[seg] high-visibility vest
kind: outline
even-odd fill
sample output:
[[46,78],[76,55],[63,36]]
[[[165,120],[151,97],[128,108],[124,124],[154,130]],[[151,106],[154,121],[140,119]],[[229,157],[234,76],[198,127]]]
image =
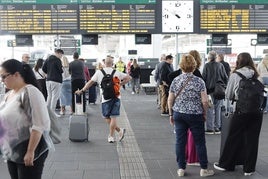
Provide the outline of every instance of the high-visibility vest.
[[120,62],[120,61],[116,63],[116,70],[121,71],[119,72],[124,72],[124,68],[125,66],[124,62]]

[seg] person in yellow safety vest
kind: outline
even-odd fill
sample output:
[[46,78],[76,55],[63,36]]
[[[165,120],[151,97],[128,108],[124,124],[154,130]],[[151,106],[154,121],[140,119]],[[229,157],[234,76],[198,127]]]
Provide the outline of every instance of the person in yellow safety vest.
[[[115,65],[115,69],[118,71],[125,73],[126,73],[126,66],[124,62],[123,62],[121,57],[119,57],[118,61]],[[125,85],[123,85],[123,89],[125,89]]]

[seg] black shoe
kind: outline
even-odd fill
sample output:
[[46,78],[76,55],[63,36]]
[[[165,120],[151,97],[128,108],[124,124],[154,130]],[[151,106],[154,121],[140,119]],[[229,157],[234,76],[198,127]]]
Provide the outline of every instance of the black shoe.
[[226,169],[219,166],[219,163],[215,162],[214,164],[214,168],[217,170],[222,171],[226,171]]

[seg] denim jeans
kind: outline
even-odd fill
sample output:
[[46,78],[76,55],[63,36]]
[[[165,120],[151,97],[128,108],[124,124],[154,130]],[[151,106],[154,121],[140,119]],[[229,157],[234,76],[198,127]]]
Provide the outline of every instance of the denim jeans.
[[219,100],[215,99],[212,95],[213,107],[209,108],[207,111],[207,117],[206,124],[207,130],[211,130],[220,129],[221,127],[221,108],[223,101],[224,100]]
[[175,148],[176,152],[176,158],[178,165],[179,168],[184,169],[186,168],[185,152],[185,148],[187,140],[187,133],[188,129],[190,129],[192,133],[193,137],[200,163],[200,165],[202,169],[206,169],[207,167],[208,162],[207,157],[207,153],[205,137],[205,133],[203,115],[201,114],[186,114],[177,112],[173,112],[174,122],[175,122],[176,140]]

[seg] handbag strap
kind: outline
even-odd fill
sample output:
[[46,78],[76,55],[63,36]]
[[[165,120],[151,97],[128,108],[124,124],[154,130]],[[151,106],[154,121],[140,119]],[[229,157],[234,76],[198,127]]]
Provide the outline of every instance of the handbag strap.
[[186,81],[182,88],[181,88],[175,97],[175,99],[179,96],[182,91],[187,85],[189,82],[189,80],[190,82],[193,77],[189,77]]

